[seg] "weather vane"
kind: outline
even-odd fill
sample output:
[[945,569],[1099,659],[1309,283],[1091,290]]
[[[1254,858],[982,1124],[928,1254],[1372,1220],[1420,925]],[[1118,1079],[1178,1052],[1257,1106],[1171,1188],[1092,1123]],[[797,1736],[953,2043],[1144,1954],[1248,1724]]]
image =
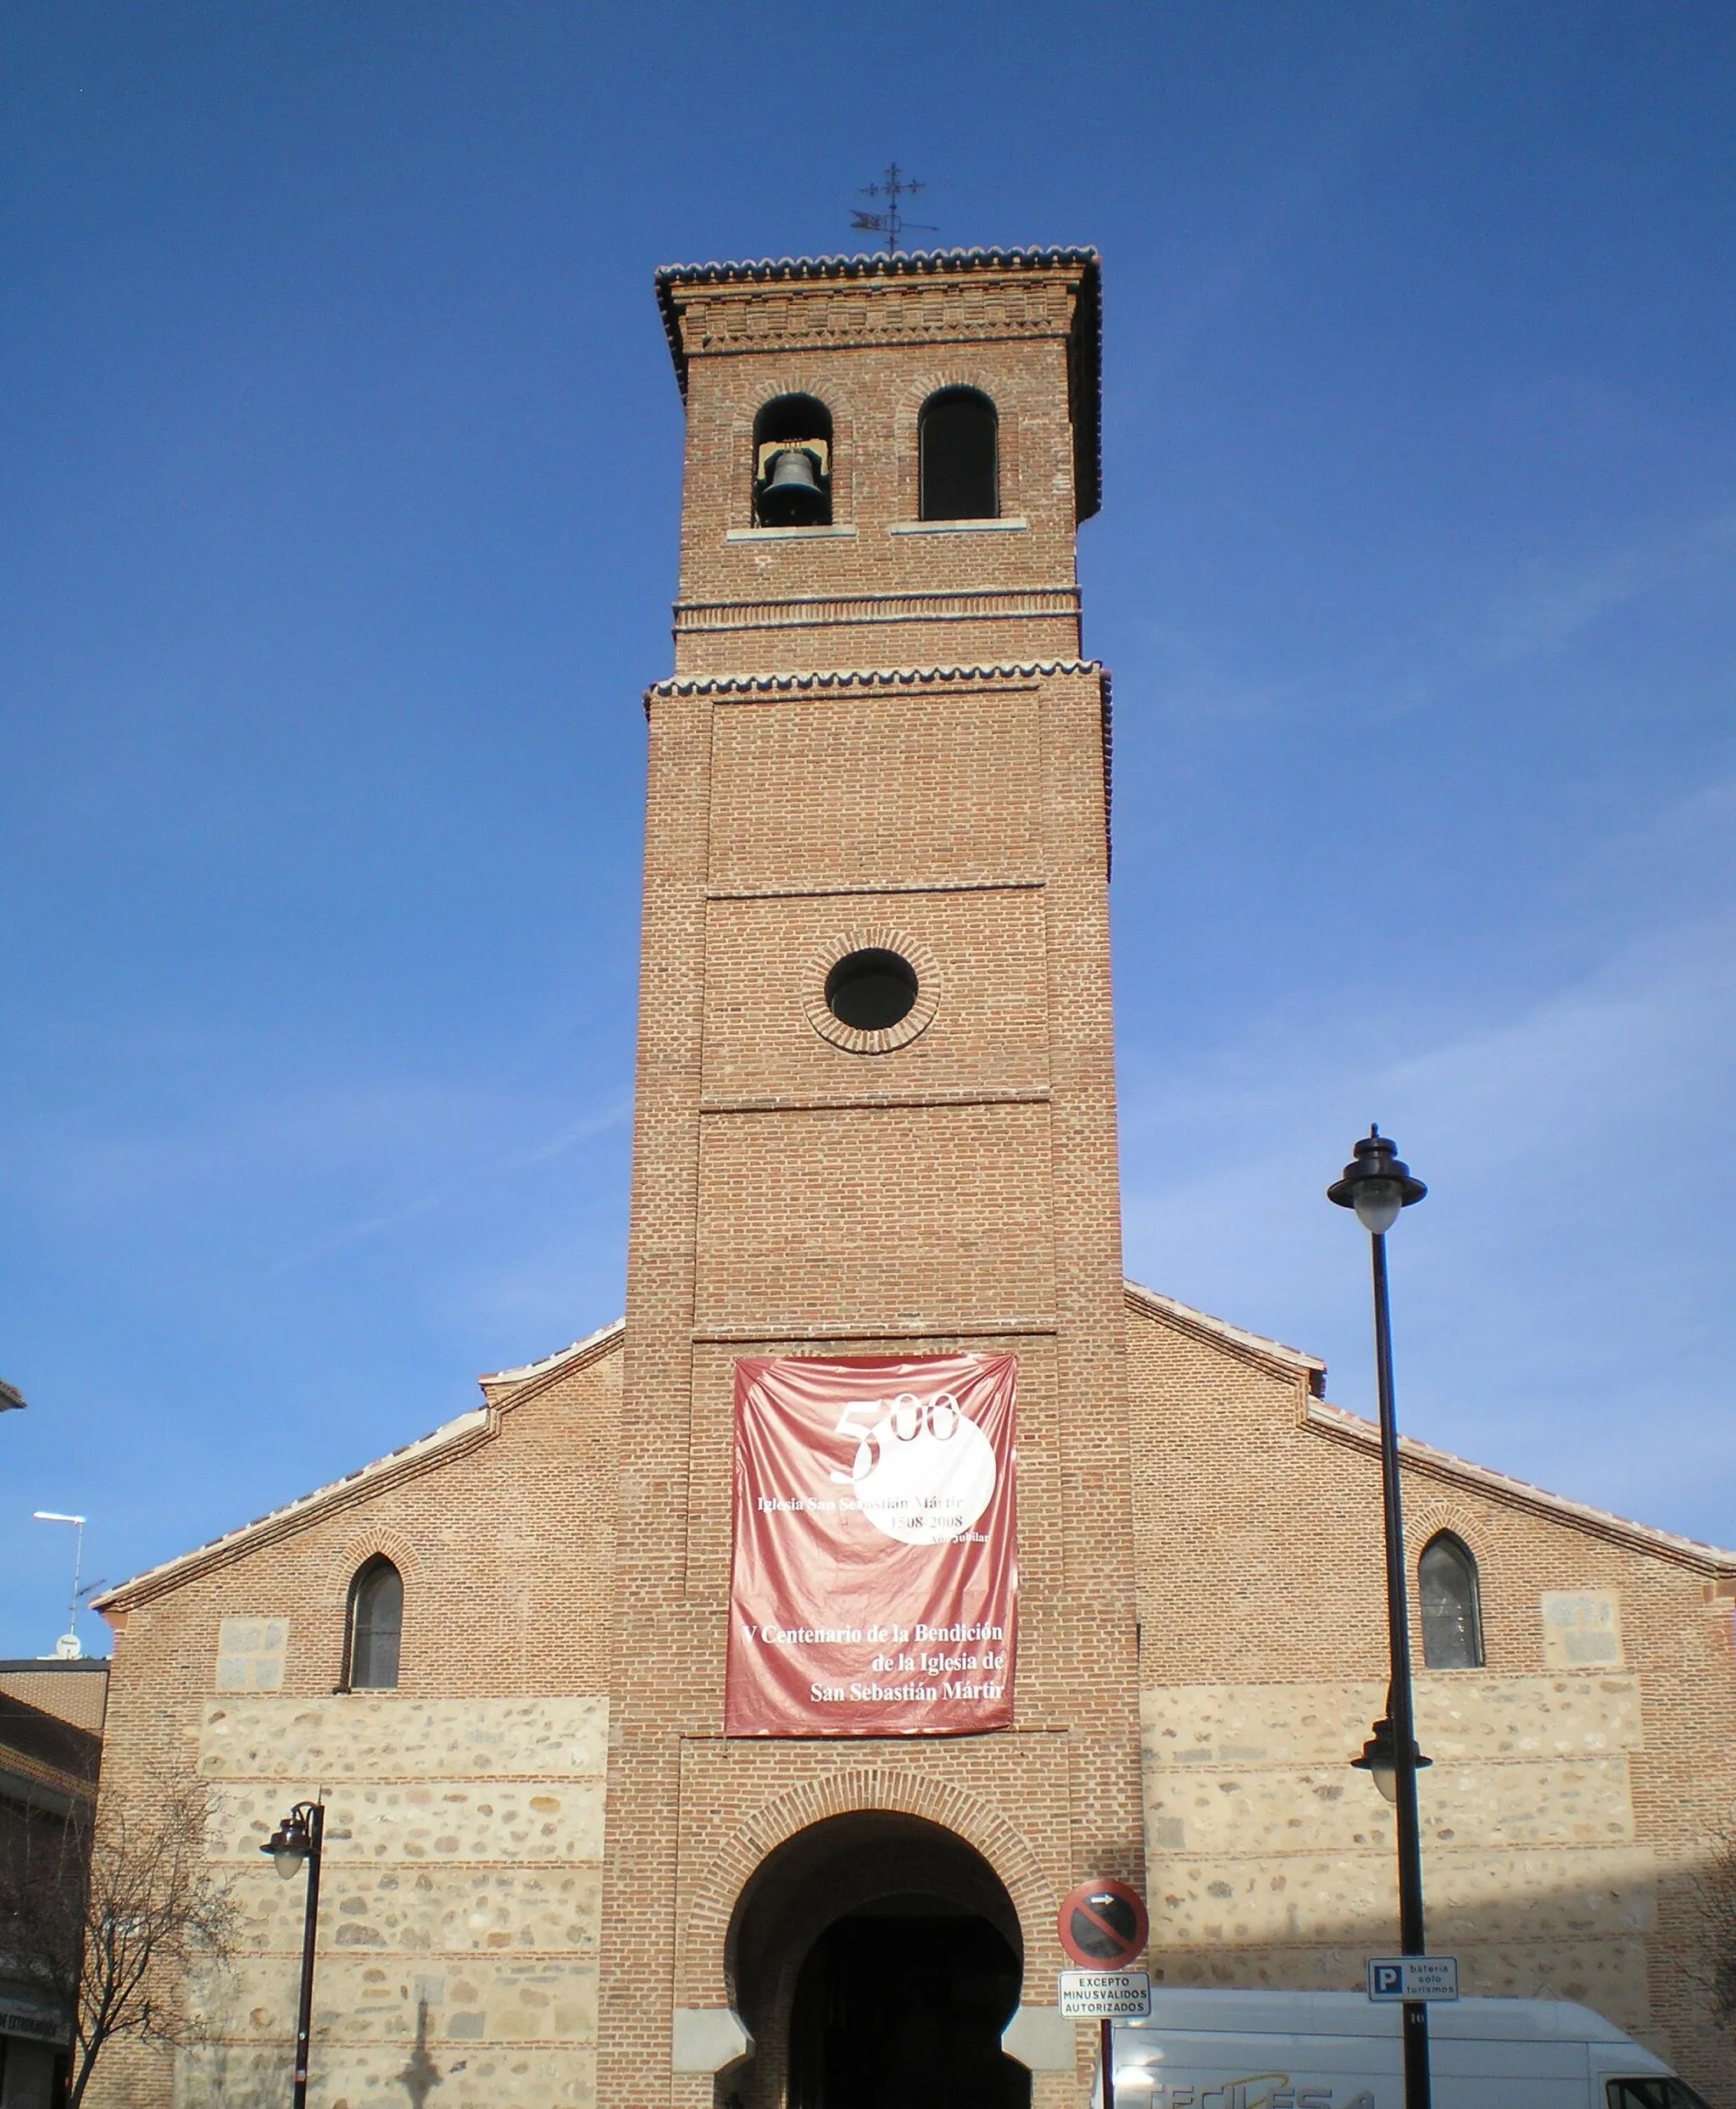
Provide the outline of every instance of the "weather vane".
[[876,213],[853,208],[852,230],[873,232],[885,236],[887,253],[898,253],[901,236],[908,227],[917,231],[938,232],[938,227],[923,223],[907,222],[903,217],[899,201],[926,187],[923,182],[907,178],[895,162],[887,165],[880,181],[862,186],[862,195],[886,199],[886,209]]

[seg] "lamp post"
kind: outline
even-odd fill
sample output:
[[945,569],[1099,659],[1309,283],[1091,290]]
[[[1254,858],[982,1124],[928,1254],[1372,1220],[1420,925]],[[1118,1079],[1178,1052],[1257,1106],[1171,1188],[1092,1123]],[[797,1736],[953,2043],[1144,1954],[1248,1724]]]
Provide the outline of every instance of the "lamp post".
[[[1421,1756],[1416,1744],[1397,1427],[1394,1400],[1389,1300],[1384,1236],[1403,1209],[1424,1198],[1427,1188],[1396,1156],[1393,1143],[1371,1127],[1369,1136],[1355,1143],[1352,1160],[1327,1194],[1335,1205],[1352,1209],[1371,1238],[1377,1372],[1379,1406],[1389,1661],[1387,1709],[1354,1765],[1371,1772],[1383,1795],[1395,1806],[1400,1948],[1405,1956],[1426,1953],[1416,1773],[1429,1760]],[[1427,2005],[1406,2000],[1402,2008],[1405,2109],[1431,2109]]]
[[308,1870],[292,2090],[292,2109],[306,2109],[314,1961],[323,1834],[324,1803],[317,1801],[296,1804],[261,1850],[273,1858],[279,1877],[290,1880],[305,1862]]

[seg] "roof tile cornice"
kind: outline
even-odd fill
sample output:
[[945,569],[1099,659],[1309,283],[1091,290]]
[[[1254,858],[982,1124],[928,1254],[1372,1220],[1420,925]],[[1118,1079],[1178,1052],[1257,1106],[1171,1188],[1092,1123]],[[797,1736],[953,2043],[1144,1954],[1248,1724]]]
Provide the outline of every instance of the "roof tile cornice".
[[1129,1305],[1157,1316],[1190,1334],[1201,1337],[1270,1368],[1285,1377],[1301,1377],[1316,1394],[1326,1371],[1325,1361],[1300,1349],[1235,1325],[1129,1279],[1124,1279],[1123,1288]]
[[659,306],[682,395],[687,394],[688,356],[682,335],[676,289],[732,284],[902,278],[995,271],[1013,272],[1062,269],[1077,271],[1080,279],[1070,364],[1070,384],[1076,430],[1077,517],[1082,520],[1094,515],[1101,503],[1101,259],[1097,248],[1088,245],[988,247],[707,262],[663,266],[654,275]]
[[926,667],[855,670],[819,670],[673,677],[652,685],[644,692],[645,704],[681,697],[737,693],[790,693],[843,688],[914,687],[926,684],[1033,678],[1063,674],[1104,675],[1100,661],[1073,659],[975,664]]
[[1099,252],[1091,245],[962,246],[943,249],[846,253],[667,264],[654,274],[659,286],[667,283],[910,275],[961,270],[1086,267],[1100,264]]
[[97,1793],[94,1766],[90,1778],[8,1747],[0,1748],[0,1782],[22,1789],[27,1800],[31,1789],[45,1789],[50,1794],[86,1804],[93,1802]]
[[561,1349],[524,1364],[483,1373],[477,1379],[481,1386],[515,1387],[549,1375],[571,1363],[577,1363],[592,1355],[594,1349],[614,1343],[625,1334],[625,1319],[619,1318]]
[[721,261],[665,265],[654,273],[655,292],[682,393],[686,391],[687,355],[682,341],[675,295],[676,288],[742,283],[809,281],[935,275],[942,273],[1071,268],[1089,275],[1094,287],[1100,268],[1100,255],[1093,247],[982,248]]

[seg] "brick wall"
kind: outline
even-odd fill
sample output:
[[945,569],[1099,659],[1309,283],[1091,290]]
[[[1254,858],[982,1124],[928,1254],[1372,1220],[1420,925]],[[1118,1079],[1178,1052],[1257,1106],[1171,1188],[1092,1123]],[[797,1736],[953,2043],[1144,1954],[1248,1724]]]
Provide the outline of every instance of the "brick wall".
[[[283,1884],[256,1850],[292,1800],[323,1786],[332,1824],[319,1976],[314,2100],[332,2106],[386,2095],[423,2045],[453,2099],[536,2108],[593,2099],[606,1704],[597,1647],[612,1609],[608,1520],[621,1348],[616,1333],[582,1366],[495,1386],[496,1427],[414,1454],[398,1484],[364,1477],[132,1604],[118,1646],[104,1790],[111,1806],[142,1806],[165,1772],[196,1769],[212,1788],[211,1852],[243,1906],[244,1957],[235,1976],[192,1988],[214,2039],[183,2062],[181,2102],[274,2102],[287,2072],[302,1886]],[[1128,1330],[1143,1718],[1142,1795],[1155,1973],[1170,1983],[1347,1986],[1394,1934],[1391,1820],[1369,1781],[1348,1767],[1384,1696],[1377,1462],[1368,1438],[1310,1400],[1305,1358],[1273,1359],[1134,1291]],[[1488,1667],[1418,1675],[1427,1890],[1433,1941],[1460,1955],[1467,1989],[1581,1998],[1672,2056],[1715,2100],[1731,2098],[1729,2059],[1694,1992],[1692,1871],[1732,1792],[1728,1566],[1617,1532],[1511,1484],[1419,1452],[1406,1466],[1410,1551],[1449,1527],[1477,1556]],[[698,1711],[714,1727],[679,1744],[669,1914],[674,2006],[722,2005],[728,1926],[743,1886],[765,1856],[804,1825],[843,1810],[884,1808],[931,1817],[977,1846],[1009,1887],[1027,1931],[1027,1998],[1041,2002],[1057,1962],[1045,1918],[1072,1861],[1063,1414],[1054,1338],[1003,1337],[1021,1358],[1021,1643],[1017,1734],[950,1746],[733,1745],[719,1736],[732,1359],[778,1342],[712,1343],[696,1353],[682,1561]],[[395,1694],[335,1694],[346,1581],[360,1557],[386,1548],[408,1575],[403,1683]],[[1616,1598],[1620,1659],[1564,1672],[1553,1660],[1543,1600],[1566,1590]],[[225,1621],[231,1645],[285,1628],[277,1691],[217,1691]],[[97,2099],[167,2102],[170,2071],[114,2053]],[[532,1653],[501,1646],[525,1558],[537,1561]],[[673,2098],[704,2100],[704,2077],[669,2076]],[[1066,2076],[1039,2075],[1038,2099],[1073,2100]]]

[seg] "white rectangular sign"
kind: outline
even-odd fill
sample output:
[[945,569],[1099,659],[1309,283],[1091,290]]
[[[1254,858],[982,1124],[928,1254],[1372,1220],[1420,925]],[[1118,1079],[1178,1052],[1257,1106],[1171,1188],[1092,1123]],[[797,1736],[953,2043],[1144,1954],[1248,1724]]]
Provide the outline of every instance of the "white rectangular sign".
[[1147,2018],[1151,2012],[1150,1981],[1148,1972],[1141,1970],[1105,1971],[1065,1970],[1059,1974],[1060,2012],[1066,2018]]
[[70,2042],[70,2024],[64,2017],[31,2003],[8,1998],[0,1998],[0,2035],[14,2035],[30,2038],[56,2045],[65,2045]]
[[1452,2001],[1459,1999],[1457,1958],[1443,1955],[1368,1960],[1366,1966],[1367,1996],[1377,2002],[1427,2001]]

